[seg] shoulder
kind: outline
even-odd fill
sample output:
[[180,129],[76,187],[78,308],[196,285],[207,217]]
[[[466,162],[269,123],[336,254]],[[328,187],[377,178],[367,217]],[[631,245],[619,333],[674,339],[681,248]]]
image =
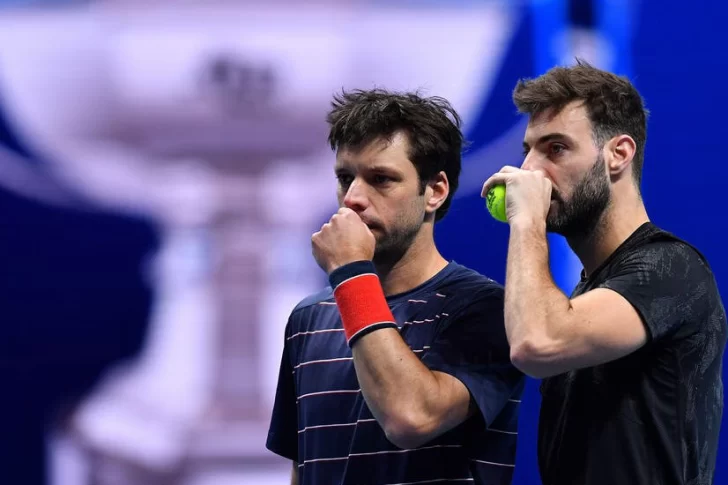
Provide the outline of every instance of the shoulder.
[[508,368],[512,368],[504,320],[504,288],[502,284],[472,269],[458,265],[438,289],[444,297],[443,311],[439,313],[444,317],[437,320],[437,340],[440,344],[436,350],[440,353],[445,353],[456,359],[466,356],[474,363],[493,362],[508,362]]
[[623,250],[605,269],[605,273],[597,278],[603,282],[599,285],[615,289],[628,290],[641,298],[649,300],[651,305],[661,305],[667,302],[706,302],[706,297],[711,298],[717,295],[717,284],[707,260],[702,253],[691,244],[666,231],[653,226],[651,232]]
[[477,291],[503,291],[504,286],[491,278],[465,266],[456,263],[452,263],[452,269],[448,277],[443,283],[444,287],[455,289],[465,289]]
[[612,263],[609,273],[600,285],[618,292],[635,306],[639,307],[643,316],[652,316],[655,325],[671,320],[705,321],[709,315],[722,312],[722,303],[716,280],[707,260],[702,253],[691,244],[665,231],[655,231],[652,237],[627,251],[616,261]]
[[335,302],[332,289],[329,286],[316,293],[311,294],[300,300],[291,311],[289,316],[288,323],[289,331],[294,329],[290,327],[298,328],[302,325],[309,327],[311,325],[318,326],[319,324],[326,325],[329,319],[338,316],[338,311]]
[[452,263],[454,268],[448,278],[444,281],[440,291],[447,292],[458,300],[466,307],[494,301],[503,300],[504,296],[504,286],[493,279],[474,270],[456,263]]
[[711,281],[713,276],[709,263],[703,254],[691,244],[665,231],[659,231],[647,241],[627,252],[621,260],[621,265],[639,272],[645,273],[649,277],[655,277],[661,279],[679,280],[683,283],[697,283],[701,281]]
[[449,314],[448,320],[451,325],[456,321],[476,321],[480,324],[492,323],[498,325],[502,325],[505,293],[504,286],[493,279],[465,266],[454,264],[453,270],[438,288],[438,292],[447,299],[443,309]]
[[290,312],[288,318],[285,328],[285,335],[287,343],[293,337],[300,334],[306,334],[314,332],[329,331],[336,328],[340,328],[338,309],[335,302],[332,291],[330,287],[326,287],[320,291],[309,295],[300,300]]
[[299,301],[292,311],[292,313],[309,308],[313,306],[319,305],[320,303],[333,302],[334,300],[333,291],[331,287],[328,286],[317,293],[311,294]]

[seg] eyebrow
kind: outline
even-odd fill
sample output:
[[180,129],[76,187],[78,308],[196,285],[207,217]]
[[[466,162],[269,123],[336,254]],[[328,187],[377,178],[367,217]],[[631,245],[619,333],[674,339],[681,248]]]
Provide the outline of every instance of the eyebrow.
[[[384,165],[373,165],[364,168],[366,172],[372,172],[394,174],[400,174],[399,170],[393,167],[388,166]],[[335,166],[334,170],[336,174],[343,173],[348,173],[352,171],[345,163],[344,164]]]
[[[550,133],[540,137],[536,142],[536,145],[541,144],[552,141],[564,141],[568,142],[573,143],[572,139],[569,136],[562,133]],[[530,145],[525,141],[523,141],[523,149],[529,149]]]

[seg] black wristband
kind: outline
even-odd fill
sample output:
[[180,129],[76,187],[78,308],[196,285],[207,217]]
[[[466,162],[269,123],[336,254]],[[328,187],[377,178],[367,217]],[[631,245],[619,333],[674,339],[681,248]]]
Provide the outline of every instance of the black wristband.
[[364,274],[376,274],[376,269],[372,261],[366,260],[356,261],[342,266],[336,269],[329,274],[329,283],[334,291],[338,285],[350,278]]

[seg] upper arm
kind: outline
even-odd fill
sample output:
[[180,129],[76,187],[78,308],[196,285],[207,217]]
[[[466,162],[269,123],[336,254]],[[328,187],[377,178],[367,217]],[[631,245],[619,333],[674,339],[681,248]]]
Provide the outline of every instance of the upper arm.
[[647,340],[647,332],[640,316],[633,306],[621,295],[609,289],[598,288],[571,300],[565,314],[559,316],[559,323],[548,337],[539,342],[526,342],[520,349],[514,349],[512,360],[522,370],[533,377],[542,378],[580,368],[589,367],[617,359],[633,352],[645,344]]
[[455,427],[473,415],[477,410],[470,393],[465,384],[459,379],[448,373],[440,371],[432,371],[437,384],[436,391],[427,405],[429,415],[435,417],[437,421],[435,428],[435,434],[440,434]]
[[621,358],[637,350],[650,341],[668,338],[680,330],[691,331],[683,325],[695,320],[685,316],[700,309],[711,280],[707,266],[695,251],[683,244],[671,243],[647,245],[629,256],[599,287],[570,300],[564,312],[554,314],[555,321],[551,322],[552,333],[528,351],[531,355],[519,362],[518,351],[514,356],[514,362],[531,376],[542,377],[559,374],[567,371],[601,364]]
[[291,485],[297,485],[299,484],[299,480],[298,463],[295,461],[292,462],[291,479]]
[[423,358],[423,363],[434,372],[440,385],[441,394],[450,394],[451,398],[447,402],[453,412],[452,420],[456,417],[461,421],[477,412],[481,413],[486,423],[490,425],[523,382],[524,375],[511,364],[503,317],[504,302],[502,289],[496,287],[472,296],[470,302],[445,325]]

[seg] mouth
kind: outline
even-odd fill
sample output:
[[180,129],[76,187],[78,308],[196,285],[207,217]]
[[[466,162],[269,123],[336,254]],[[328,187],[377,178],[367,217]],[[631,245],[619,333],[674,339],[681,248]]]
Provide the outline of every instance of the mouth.
[[372,224],[366,224],[370,231],[373,232],[378,232],[380,231],[380,227],[376,225]]
[[367,220],[368,219],[361,218],[362,222],[371,230],[374,230],[379,228],[379,224],[378,224],[375,222]]
[[372,223],[365,222],[363,221],[367,227],[371,232],[373,232],[377,230],[377,225]]

